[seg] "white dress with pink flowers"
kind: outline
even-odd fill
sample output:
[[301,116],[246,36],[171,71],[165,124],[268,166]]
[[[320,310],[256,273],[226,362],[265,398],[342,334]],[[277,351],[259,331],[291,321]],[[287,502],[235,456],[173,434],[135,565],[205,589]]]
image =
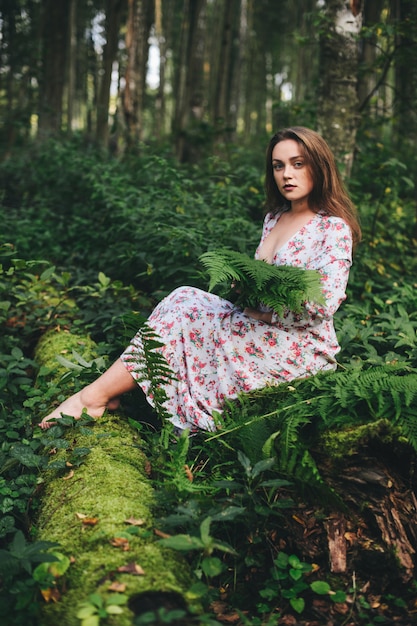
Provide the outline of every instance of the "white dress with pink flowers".
[[[225,398],[234,398],[240,393],[314,374],[322,370],[336,368],[335,354],[340,350],[333,325],[333,315],[346,296],[345,292],[351,263],[352,241],[350,228],[341,218],[317,214],[276,252],[273,261],[277,265],[290,265],[320,271],[326,303],[325,307],[308,301],[302,314],[294,314],[289,310],[280,318],[274,314],[271,324],[256,320],[244,314],[241,308],[213,294],[191,287],[180,287],[160,302],[148,319],[148,323],[157,333],[164,345],[161,349],[176,378],[164,387],[168,399],[165,406],[174,424],[180,428],[215,430],[213,411],[220,412]],[[141,378],[139,361],[142,350],[141,340],[139,332],[121,356],[122,361],[153,404],[148,381],[137,380]],[[282,214],[268,214],[265,219],[261,240],[255,255],[257,258],[259,248]]]

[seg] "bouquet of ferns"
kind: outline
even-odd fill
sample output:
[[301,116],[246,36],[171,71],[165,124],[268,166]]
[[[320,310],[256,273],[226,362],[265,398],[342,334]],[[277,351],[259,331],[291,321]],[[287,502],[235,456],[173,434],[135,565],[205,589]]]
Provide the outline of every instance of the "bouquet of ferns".
[[200,256],[201,263],[205,266],[210,278],[209,291],[217,290],[218,294],[232,301],[238,306],[258,307],[261,303],[270,308],[281,317],[285,309],[289,309],[295,313],[301,313],[306,300],[321,304],[325,304],[319,272],[286,265],[279,266],[273,265],[261,260],[257,260],[243,253],[227,249],[220,249],[207,252]]

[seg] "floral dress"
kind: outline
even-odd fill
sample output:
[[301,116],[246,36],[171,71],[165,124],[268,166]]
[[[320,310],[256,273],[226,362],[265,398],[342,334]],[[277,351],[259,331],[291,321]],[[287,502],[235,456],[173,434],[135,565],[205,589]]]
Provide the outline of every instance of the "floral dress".
[[[336,367],[335,355],[340,350],[333,325],[333,315],[346,296],[345,292],[351,263],[352,239],[349,226],[341,218],[319,214],[315,215],[274,254],[273,263],[277,265],[290,265],[320,271],[326,304],[320,305],[306,301],[304,313],[295,314],[287,310],[281,318],[274,314],[270,323],[254,319],[244,314],[241,308],[224,299],[196,288],[184,286],[176,289],[159,303],[148,319],[148,325],[155,330],[164,345],[160,348],[176,378],[163,386],[168,397],[165,406],[175,426],[180,428],[214,430],[213,410],[220,413],[225,398],[234,398],[240,393],[310,375]],[[142,345],[140,331],[121,356],[122,361],[153,404],[149,381],[142,380],[141,365]],[[254,257],[259,258],[259,248],[282,214],[266,215],[261,240]]]

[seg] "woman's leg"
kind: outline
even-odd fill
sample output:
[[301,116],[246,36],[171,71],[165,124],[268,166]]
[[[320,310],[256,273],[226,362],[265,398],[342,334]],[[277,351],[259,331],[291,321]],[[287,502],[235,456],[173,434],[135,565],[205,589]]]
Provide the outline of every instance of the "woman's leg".
[[119,396],[136,388],[137,384],[120,359],[119,359],[97,379],[92,383],[87,386],[67,399],[53,411],[43,418],[39,425],[42,428],[47,428],[52,425],[56,419],[61,417],[61,414],[68,415],[76,418],[80,417],[84,409],[91,417],[98,418],[102,416],[106,409],[113,410],[117,408],[119,404]]

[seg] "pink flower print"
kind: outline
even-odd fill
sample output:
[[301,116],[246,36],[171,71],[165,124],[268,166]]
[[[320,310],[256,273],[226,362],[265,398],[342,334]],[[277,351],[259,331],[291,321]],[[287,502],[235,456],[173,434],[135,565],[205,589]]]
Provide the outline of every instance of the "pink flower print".
[[244,360],[244,356],[239,353],[236,349],[233,349],[232,354],[231,361],[235,363],[239,361],[239,362],[243,363],[245,359]]
[[201,361],[197,356],[194,356],[194,358],[192,366],[192,371],[197,371],[201,370],[205,368],[207,364],[206,363]]
[[276,336],[273,332],[266,332],[263,337],[263,341],[267,343],[269,346],[273,347],[277,345],[277,341]]
[[289,241],[288,246],[294,253],[298,253],[304,250],[305,248],[305,246],[301,241],[296,239],[292,242],[290,242]]
[[262,349],[257,346],[256,346],[254,342],[251,342],[246,345],[245,351],[249,354],[254,356],[258,358],[263,358],[264,356]]
[[203,347],[204,343],[204,339],[201,335],[201,331],[199,330],[193,330],[195,331],[190,331],[189,336],[190,340],[193,344],[195,347],[199,348]]
[[[227,395],[228,397],[232,397],[236,396],[239,390],[238,390],[236,386],[229,385],[227,391]],[[219,395],[221,395],[220,393]]]
[[190,310],[185,312],[185,317],[191,320],[191,321],[195,321],[201,318],[201,313],[197,307],[192,307]]
[[239,321],[236,325],[237,329],[233,329],[232,332],[233,334],[238,336],[241,337],[245,337],[248,329],[248,325],[244,322],[243,321]]

